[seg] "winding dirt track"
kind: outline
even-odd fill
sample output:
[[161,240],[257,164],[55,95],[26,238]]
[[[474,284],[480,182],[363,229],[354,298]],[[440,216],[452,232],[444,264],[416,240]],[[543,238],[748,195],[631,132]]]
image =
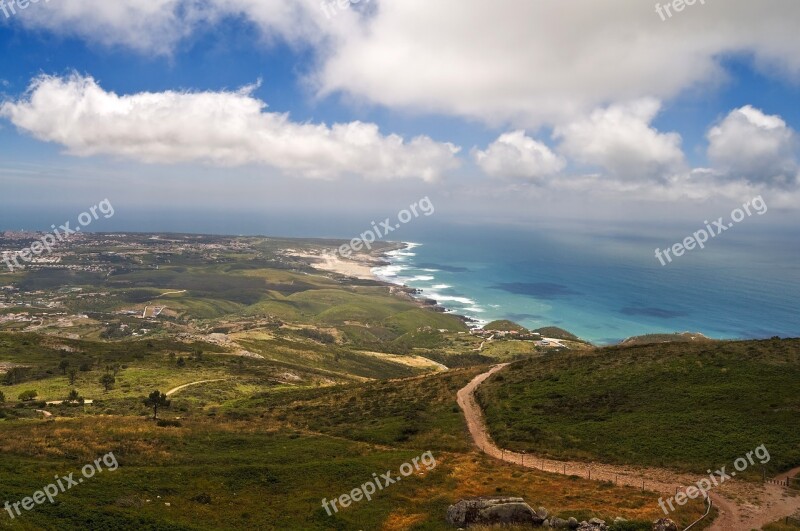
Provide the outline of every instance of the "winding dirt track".
[[[482,412],[475,398],[474,392],[488,377],[504,368],[508,364],[501,364],[477,376],[457,393],[457,401],[464,413],[469,432],[476,446],[487,455],[529,468],[534,468],[560,474],[573,475],[588,479],[611,481],[621,485],[644,489],[671,496],[675,494],[677,489],[693,484],[701,478],[664,469],[649,467],[640,467],[571,461],[557,461],[530,454],[525,455],[498,448],[491,439],[486,428]],[[800,510],[800,496],[789,496],[786,489],[777,485],[756,486],[731,480],[710,493],[711,500],[720,513],[708,529],[712,531],[750,531]],[[738,500],[755,500],[757,503],[733,502],[733,497]],[[778,477],[786,477],[791,471]],[[723,490],[727,496],[720,495]]]
[[213,379],[211,380],[205,380],[193,382],[179,386],[170,390],[166,392],[166,396],[170,396],[183,389],[188,387],[206,383],[216,382],[220,381],[224,381],[227,379]]

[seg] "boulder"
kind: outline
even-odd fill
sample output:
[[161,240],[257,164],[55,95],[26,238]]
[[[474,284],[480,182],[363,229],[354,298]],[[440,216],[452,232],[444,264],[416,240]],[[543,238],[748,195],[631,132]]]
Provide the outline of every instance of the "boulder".
[[477,524],[485,525],[500,524],[540,524],[542,520],[537,514],[522,498],[510,497],[490,497],[465,500],[461,500],[447,509],[447,521],[450,525],[461,527]]
[[576,518],[572,517],[571,516],[568,520],[568,527],[571,529],[577,529],[580,525]]
[[555,517],[551,519],[550,523],[551,527],[559,529],[563,529],[568,528],[568,521],[560,518]]
[[677,524],[669,518],[664,518],[654,521],[652,529],[654,531],[679,531]]
[[577,529],[579,531],[607,531],[607,527],[604,521],[597,518],[592,518],[589,522],[583,521]]

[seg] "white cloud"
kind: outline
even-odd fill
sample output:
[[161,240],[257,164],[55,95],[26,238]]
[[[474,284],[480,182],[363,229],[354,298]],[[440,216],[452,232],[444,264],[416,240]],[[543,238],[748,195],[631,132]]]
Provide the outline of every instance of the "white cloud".
[[682,168],[684,162],[680,135],[673,133],[661,133],[650,125],[660,109],[660,103],[652,99],[644,99],[623,105],[613,105],[607,108],[595,110],[590,116],[556,129],[553,136],[561,140],[559,150],[585,164],[604,168],[614,177],[626,180],[663,179]]
[[663,23],[652,3],[627,0],[572,0],[568,2],[519,0],[488,2],[482,0],[380,1],[376,14],[364,22],[365,30],[353,33],[334,50],[318,76],[321,93],[342,91],[382,105],[477,118],[493,124],[509,123],[525,128],[562,123],[599,106],[651,96],[664,101],[699,83],[717,83],[722,78],[723,58],[742,53],[772,67],[770,73],[800,74],[800,31],[800,4],[795,0],[726,0],[699,4]]
[[59,0],[54,2],[31,4],[15,16],[14,21],[32,29],[45,29],[59,34],[73,36],[108,46],[124,46],[143,53],[170,54],[181,41],[226,17],[238,17],[256,24],[267,41],[278,38],[293,44],[321,45],[325,41],[352,30],[358,19],[358,13],[352,9],[337,11],[336,19],[330,21],[317,0],[114,0]]
[[708,155],[713,164],[729,178],[742,179],[751,182],[765,182],[773,184],[784,184],[796,182],[798,170],[798,163],[796,158],[797,142],[795,133],[779,116],[767,115],[760,110],[748,105],[733,111],[708,133],[709,146]]
[[495,177],[505,177],[531,180],[555,174],[564,169],[566,161],[551,151],[546,145],[526,136],[525,132],[521,130],[501,135],[497,140],[488,146],[486,150],[473,150],[473,156],[476,162],[486,174]]
[[267,41],[278,39],[297,45],[308,45],[317,51],[317,70],[311,75],[321,94],[342,93],[385,106],[456,115],[528,128],[571,121],[597,107],[648,97],[666,101],[698,83],[717,83],[724,78],[722,60],[738,53],[751,58],[771,74],[785,73],[800,78],[800,31],[800,4],[795,0],[729,0],[697,4],[663,23],[652,4],[622,0],[553,2],[522,0],[487,2],[480,0],[395,1],[363,0],[353,8],[337,9],[330,19],[321,5],[335,0],[73,0],[33,4],[12,21],[30,28],[40,28],[108,45],[122,45],[146,53],[169,53],[184,39],[224,18],[238,18],[255,24]]
[[217,165],[265,164],[292,174],[317,178],[333,178],[354,173],[372,179],[417,178],[434,180],[457,165],[456,154],[460,149],[450,143],[438,143],[423,135],[407,141],[396,135],[382,135],[376,125],[357,121],[332,125],[292,122],[287,114],[265,112],[266,104],[251,95],[252,86],[237,92],[180,92],[142,93],[122,96],[106,91],[92,78],[75,75],[66,78],[43,76],[33,81],[24,99],[2,103],[0,113],[20,129],[41,140],[64,145],[70,154],[80,156],[115,155],[151,163],[205,162]]

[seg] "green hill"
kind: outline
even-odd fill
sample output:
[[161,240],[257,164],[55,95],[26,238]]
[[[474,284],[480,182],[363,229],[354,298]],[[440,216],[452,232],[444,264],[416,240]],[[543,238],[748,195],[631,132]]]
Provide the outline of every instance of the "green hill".
[[[490,431],[498,444],[507,448],[544,453],[552,457],[663,466],[699,472],[727,464],[764,443],[773,457],[766,467],[768,475],[800,464],[800,396],[796,382],[800,381],[800,339],[759,341],[657,344],[628,347],[618,346],[577,354],[564,354],[517,362],[486,381],[478,390],[478,398],[485,410]],[[758,477],[761,473],[760,465],[747,472]]]
[[709,342],[714,341],[699,333],[683,332],[684,333],[662,334],[650,334],[639,336],[635,336],[628,338],[621,342],[622,345],[630,346],[633,345],[641,345],[655,343],[670,343],[703,342]]
[[541,334],[543,337],[547,337],[556,339],[576,341],[580,341],[580,338],[569,332],[563,329],[553,326],[548,327],[542,327],[532,331],[532,332]]
[[504,331],[508,332],[511,331],[523,332],[527,332],[527,329],[509,320],[497,320],[491,322],[484,326],[484,330],[491,331]]

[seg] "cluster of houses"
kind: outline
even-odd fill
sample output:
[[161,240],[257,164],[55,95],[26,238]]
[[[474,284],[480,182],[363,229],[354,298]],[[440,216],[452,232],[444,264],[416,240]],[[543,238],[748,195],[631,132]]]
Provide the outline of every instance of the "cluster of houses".
[[496,339],[502,338],[507,339],[526,340],[539,341],[542,339],[541,334],[535,332],[514,330],[510,330],[506,331],[502,330],[487,330],[478,328],[470,329],[470,334],[479,336],[485,338],[492,337]]

